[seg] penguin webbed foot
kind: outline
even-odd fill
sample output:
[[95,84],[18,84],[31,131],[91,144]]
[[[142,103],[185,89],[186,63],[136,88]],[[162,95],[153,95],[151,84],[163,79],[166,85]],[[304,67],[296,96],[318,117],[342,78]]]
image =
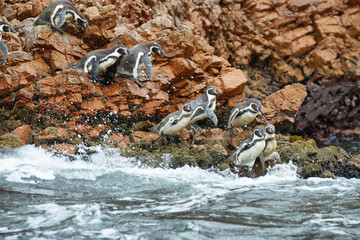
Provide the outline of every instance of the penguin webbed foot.
[[252,168],[248,167],[248,177],[252,178],[253,180],[255,177],[252,172]]
[[198,131],[200,133],[202,129],[202,128],[195,124],[191,124],[191,128],[194,132],[195,135]]
[[140,87],[144,87],[144,84],[141,83],[137,80],[139,79],[133,78],[133,81]]
[[58,28],[55,27],[55,31],[56,30],[62,35],[66,34],[65,33],[62,29]]
[[231,127],[230,126],[229,130],[232,138],[236,137],[238,135],[236,134],[235,133]]

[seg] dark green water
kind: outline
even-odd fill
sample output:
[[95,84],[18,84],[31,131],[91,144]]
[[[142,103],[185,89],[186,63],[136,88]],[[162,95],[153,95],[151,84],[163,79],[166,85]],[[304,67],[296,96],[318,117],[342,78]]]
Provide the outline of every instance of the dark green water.
[[90,162],[76,161],[70,162],[66,159],[54,156],[30,145],[14,151],[0,153],[0,238],[5,239],[360,239],[360,179],[340,179],[336,180],[312,178],[306,180],[296,177],[296,168],[293,164],[279,165],[270,171],[266,176],[255,179],[239,178],[227,172],[217,173],[196,168],[185,167],[177,169],[155,169],[140,167],[131,159],[124,158],[112,151],[98,149],[99,153],[92,156]]

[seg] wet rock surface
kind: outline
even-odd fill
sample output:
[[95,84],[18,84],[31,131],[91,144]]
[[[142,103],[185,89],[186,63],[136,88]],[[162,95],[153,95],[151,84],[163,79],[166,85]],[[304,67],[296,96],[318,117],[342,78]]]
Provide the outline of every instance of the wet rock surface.
[[[17,33],[3,33],[3,40],[9,50],[9,57],[5,65],[0,67],[0,148],[17,147],[26,144],[34,144],[69,154],[79,154],[79,146],[101,145],[118,148],[125,156],[133,156],[150,166],[162,166],[179,167],[185,165],[222,169],[229,168],[238,173],[236,166],[227,160],[239,144],[251,134],[250,130],[234,129],[238,136],[232,140],[226,126],[231,108],[248,97],[255,97],[262,101],[264,113],[269,122],[274,124],[284,144],[279,144],[278,150],[283,162],[293,160],[299,167],[299,174],[303,177],[319,176],[324,177],[342,176],[347,177],[359,177],[359,161],[339,148],[318,149],[311,141],[294,141],[288,138],[289,132],[322,141],[330,135],[359,137],[359,84],[360,70],[358,58],[360,52],[358,19],[360,15],[360,5],[355,1],[246,1],[209,1],[205,2],[185,1],[72,1],[88,19],[91,30],[85,30],[74,21],[68,21],[63,35],[47,26],[32,26],[35,19],[50,1],[26,1],[3,1],[0,8],[1,19],[9,21]],[[110,48],[120,44],[130,47],[147,41],[156,41],[162,46],[167,57],[156,55],[152,57],[153,70],[150,79],[146,79],[141,68],[139,81],[145,85],[141,88],[129,78],[118,77],[108,84],[91,82],[83,71],[68,69],[67,65],[78,61],[89,51],[101,48]],[[169,145],[164,145],[157,134],[149,132],[149,128],[160,122],[166,115],[180,109],[183,103],[188,102],[202,95],[205,88],[212,84],[224,93],[218,99],[215,113],[220,121],[216,127],[209,119],[198,122],[203,132],[195,134],[187,129],[180,131]],[[254,121],[252,127],[262,122]]]

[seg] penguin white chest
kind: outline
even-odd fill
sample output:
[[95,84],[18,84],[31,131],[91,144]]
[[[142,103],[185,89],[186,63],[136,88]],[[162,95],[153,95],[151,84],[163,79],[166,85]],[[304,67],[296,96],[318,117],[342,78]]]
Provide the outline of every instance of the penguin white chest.
[[268,156],[275,151],[277,147],[277,143],[275,138],[275,134],[272,135],[274,135],[270,141],[267,141],[266,148],[265,148],[263,153],[265,158],[266,157]]
[[250,123],[251,122],[256,118],[257,114],[258,113],[246,112],[240,116],[234,119],[232,123],[231,124],[232,127],[241,127],[245,125]]
[[172,135],[180,131],[188,125],[190,121],[190,117],[183,117],[175,124],[170,126],[166,129],[162,130],[163,134],[168,135]]
[[241,166],[245,166],[252,167],[254,164],[256,159],[263,151],[265,147],[265,140],[257,142],[255,144],[248,149],[245,150],[237,154],[236,163]]
[[112,65],[116,62],[116,59],[112,58],[109,58],[99,64],[99,70],[102,71],[103,71]]

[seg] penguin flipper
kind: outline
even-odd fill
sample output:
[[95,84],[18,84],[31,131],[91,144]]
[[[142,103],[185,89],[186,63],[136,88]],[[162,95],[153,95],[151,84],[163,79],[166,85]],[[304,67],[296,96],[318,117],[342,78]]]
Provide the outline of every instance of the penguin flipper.
[[265,162],[264,157],[262,152],[258,157],[260,160],[262,169],[262,173],[265,173],[266,171]]
[[0,42],[0,52],[1,50],[4,56],[4,59],[0,61],[0,66],[1,66],[5,63],[7,58],[8,58],[8,50],[5,44],[1,41]]
[[215,126],[217,126],[218,122],[218,121],[217,117],[213,111],[211,111],[211,109],[207,107],[205,110],[205,115],[210,119],[211,119]]
[[99,61],[98,59],[94,59],[93,63],[92,64],[92,74],[91,79],[95,82],[99,81],[98,80],[98,75]]
[[232,128],[233,127],[229,127],[229,130],[232,138],[236,137],[236,135]]
[[143,87],[144,85],[145,84],[140,83],[137,78],[133,78],[134,82],[140,87]]
[[150,58],[146,55],[145,55],[141,57],[141,60],[144,65],[145,65],[146,69],[146,76],[149,78],[151,74],[152,68],[152,66]]
[[229,118],[228,125],[228,127],[230,127],[232,122],[234,121],[238,114],[240,110],[237,108],[231,113],[231,114]]
[[64,24],[66,19],[65,18],[65,14],[66,10],[64,8],[58,12],[59,21],[57,25],[53,27],[56,29],[56,30],[62,34],[66,34],[65,33],[64,31],[60,29]]

